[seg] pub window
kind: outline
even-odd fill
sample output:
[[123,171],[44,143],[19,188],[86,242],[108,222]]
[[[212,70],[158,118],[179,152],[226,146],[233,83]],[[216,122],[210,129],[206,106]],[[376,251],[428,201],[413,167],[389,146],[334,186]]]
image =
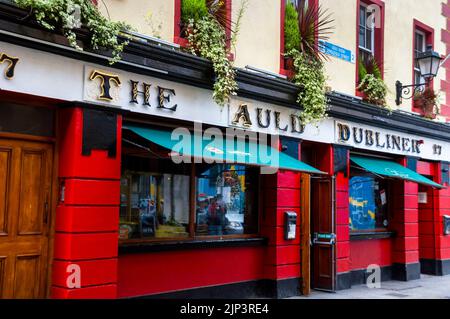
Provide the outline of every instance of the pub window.
[[352,167],[349,185],[349,193],[350,229],[352,232],[377,231],[385,231],[388,226],[388,207],[389,201],[388,180],[374,175],[357,168]]
[[225,164],[187,163],[175,164],[169,156],[169,151],[125,131],[123,145],[122,170],[121,185],[119,238],[121,243],[149,241],[192,240],[203,237],[220,238],[258,235],[258,206],[259,168],[240,164]]
[[217,164],[215,165],[201,165],[197,166],[197,177],[196,181],[197,189],[196,218],[196,235],[233,235],[252,234],[257,232],[256,187],[258,184],[258,169],[240,165]]

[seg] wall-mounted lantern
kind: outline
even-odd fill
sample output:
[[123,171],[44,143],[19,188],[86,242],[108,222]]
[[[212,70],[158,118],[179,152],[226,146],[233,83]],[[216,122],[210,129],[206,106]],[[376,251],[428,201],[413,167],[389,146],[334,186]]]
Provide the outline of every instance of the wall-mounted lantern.
[[404,86],[400,81],[396,81],[396,104],[399,105],[402,103],[402,99],[409,99],[413,98],[416,93],[422,93],[425,89],[425,88],[432,79],[437,76],[440,67],[442,63],[440,62],[443,60],[439,53],[433,51],[432,46],[428,46],[426,51],[421,53],[416,57],[422,77],[426,80],[426,84],[421,83],[409,85]]

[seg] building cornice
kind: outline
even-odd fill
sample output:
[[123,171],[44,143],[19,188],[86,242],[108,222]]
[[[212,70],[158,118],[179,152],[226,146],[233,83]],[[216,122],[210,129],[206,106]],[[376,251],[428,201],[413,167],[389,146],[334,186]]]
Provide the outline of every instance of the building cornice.
[[[79,51],[69,47],[66,38],[61,34],[44,29],[31,19],[27,18],[28,12],[11,5],[0,3],[0,29],[2,41],[83,61],[120,69],[129,72],[161,78],[201,88],[212,89],[214,77],[211,61],[186,53],[154,44],[144,43],[132,40],[123,52],[122,60],[112,66],[107,63],[111,52],[93,51],[87,49]],[[333,118],[352,121],[442,140],[450,141],[450,126],[430,121],[420,117],[397,111],[391,113],[387,110],[338,94],[328,93],[330,107],[328,113]],[[289,81],[237,68],[238,96],[297,109],[302,109],[296,102],[300,88]],[[89,35],[85,30],[79,30],[78,35],[81,45],[88,43]]]

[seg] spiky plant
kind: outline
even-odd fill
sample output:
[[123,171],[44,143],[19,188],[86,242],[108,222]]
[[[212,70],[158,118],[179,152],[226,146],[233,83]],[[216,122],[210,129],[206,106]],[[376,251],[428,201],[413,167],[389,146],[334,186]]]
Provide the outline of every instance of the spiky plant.
[[317,41],[324,41],[328,40],[334,29],[332,16],[327,9],[324,9],[320,6],[305,6],[305,2],[302,1],[298,10],[299,20],[298,18],[300,38],[299,51],[304,53],[307,55],[316,59],[327,60],[327,56],[321,51]]

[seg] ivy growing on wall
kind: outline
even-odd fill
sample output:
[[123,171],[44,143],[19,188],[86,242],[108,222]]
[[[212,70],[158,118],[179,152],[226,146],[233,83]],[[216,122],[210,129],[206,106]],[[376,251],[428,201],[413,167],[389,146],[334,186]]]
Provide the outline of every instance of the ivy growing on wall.
[[[224,1],[194,0],[182,0],[182,21],[184,25],[184,32],[189,43],[187,48],[190,53],[209,59],[212,63],[215,76],[213,98],[216,103],[222,106],[229,102],[230,97],[236,94],[238,87],[236,80],[236,72],[229,58],[230,53],[230,49],[227,45],[227,35],[226,28],[229,23],[225,19],[221,14],[224,9]],[[232,31],[233,36],[230,40],[230,44],[234,45],[245,6],[245,1],[239,12],[237,20]]]
[[333,28],[331,25],[333,21],[328,13],[319,7],[310,6],[305,8],[305,2],[301,1],[298,8],[292,2],[286,3],[285,16],[285,28],[284,32],[285,42],[285,57],[292,60],[292,67],[293,75],[291,80],[301,88],[297,102],[303,109],[301,116],[304,125],[305,124],[318,121],[326,117],[327,106],[326,89],[326,80],[323,60],[327,58],[321,51],[316,39],[325,40]]
[[124,48],[129,42],[118,39],[121,32],[127,29],[132,29],[125,22],[113,22],[102,16],[97,7],[93,4],[91,0],[14,0],[18,7],[31,11],[39,24],[50,30],[55,30],[60,29],[66,37],[70,45],[78,50],[82,50],[77,41],[76,29],[82,27],[87,28],[91,34],[90,42],[91,48],[95,50],[102,49],[108,49],[112,51],[112,58],[110,61],[111,65],[119,60]]

